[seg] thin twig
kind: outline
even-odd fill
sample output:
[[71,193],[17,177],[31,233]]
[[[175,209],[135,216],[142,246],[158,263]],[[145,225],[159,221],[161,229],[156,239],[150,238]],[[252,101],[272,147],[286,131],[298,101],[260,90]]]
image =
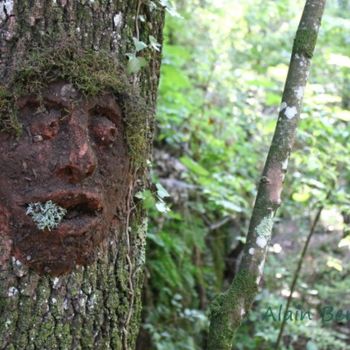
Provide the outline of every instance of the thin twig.
[[[287,315],[292,299],[293,294],[295,290],[296,284],[298,280],[303,263],[310,242],[320,218],[322,212],[324,208],[324,205],[321,205],[318,210],[316,215],[313,221],[302,251],[299,259],[297,267],[294,273],[289,295],[284,313],[278,337],[276,341],[274,349],[279,350],[279,346],[282,338],[286,322]],[[328,200],[331,194],[330,190],[327,195],[326,200]]]

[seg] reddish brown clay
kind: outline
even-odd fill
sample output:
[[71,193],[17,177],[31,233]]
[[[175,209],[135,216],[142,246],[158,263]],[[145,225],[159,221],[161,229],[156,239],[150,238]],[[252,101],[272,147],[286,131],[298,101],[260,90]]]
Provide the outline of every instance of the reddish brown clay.
[[[53,84],[40,96],[25,96],[18,101],[19,119],[23,126],[23,132],[19,140],[5,133],[0,133],[0,218],[1,240],[8,243],[4,246],[10,254],[38,272],[58,275],[71,271],[76,264],[86,265],[94,261],[102,242],[107,240],[122,224],[121,220],[127,196],[129,180],[129,159],[125,139],[121,111],[114,97],[109,93],[97,98],[85,98],[70,85],[62,82]],[[67,209],[67,214],[57,228],[50,230],[39,230],[30,216],[26,215],[26,208],[29,203],[38,202],[44,203],[51,199],[56,204]]]

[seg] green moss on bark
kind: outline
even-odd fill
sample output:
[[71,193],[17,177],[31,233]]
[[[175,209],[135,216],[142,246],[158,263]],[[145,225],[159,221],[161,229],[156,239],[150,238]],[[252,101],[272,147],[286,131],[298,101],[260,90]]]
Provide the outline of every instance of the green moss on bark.
[[210,312],[210,319],[211,323],[210,327],[208,345],[208,350],[228,350],[232,348],[232,342],[235,331],[241,323],[244,315],[250,307],[258,290],[255,276],[248,271],[243,270],[237,273],[233,282],[229,289],[224,293],[220,294],[211,305]]
[[308,58],[312,58],[314,50],[316,45],[317,37],[317,32],[316,30],[308,29],[299,29],[297,32],[294,44],[294,52],[297,53],[306,55]]
[[107,93],[114,94],[123,111],[126,128],[126,137],[131,157],[137,167],[144,165],[149,151],[150,128],[149,123],[152,113],[138,91],[130,82],[125,70],[109,53],[102,51],[96,52],[92,50],[78,50],[73,43],[68,44],[61,44],[46,50],[34,49],[22,63],[17,66],[9,81],[4,85],[0,85],[0,131],[15,131],[18,136],[20,125],[17,118],[16,101],[21,96],[33,94],[38,95],[51,83],[57,81],[66,81],[70,83],[87,97],[92,97]]

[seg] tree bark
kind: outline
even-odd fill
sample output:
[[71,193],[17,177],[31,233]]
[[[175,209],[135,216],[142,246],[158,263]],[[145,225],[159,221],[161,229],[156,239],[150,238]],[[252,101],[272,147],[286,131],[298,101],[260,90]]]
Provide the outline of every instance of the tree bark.
[[[71,273],[56,277],[47,274],[39,275],[12,256],[1,260],[0,285],[0,349],[134,349],[139,326],[145,243],[147,224],[144,213],[132,201],[135,184],[145,183],[145,170],[134,172],[130,184],[128,196],[124,199],[123,228],[108,239],[108,244],[101,246],[98,260],[88,266],[77,266]],[[0,0],[0,72],[1,82],[6,81],[15,67],[28,53],[34,47],[43,45],[44,38],[51,37],[44,45],[52,46],[64,37],[70,37],[78,43],[81,49],[106,50],[114,55],[119,62],[126,67],[128,63],[127,53],[136,52],[133,37],[148,44],[150,34],[161,44],[164,18],[164,10],[158,2],[152,3],[140,0]],[[148,105],[154,111],[156,102],[160,63],[160,52],[153,50],[145,50],[147,64],[140,72],[130,77],[134,86],[138,86]],[[1,230],[5,230],[0,219],[0,253],[4,256],[10,252],[8,245]],[[153,120],[146,121],[152,124]]]
[[209,341],[208,350],[231,350],[234,335],[242,320],[249,310],[258,290],[258,286],[263,273],[264,264],[273,226],[273,220],[277,210],[281,204],[281,193],[290,155],[294,142],[297,127],[300,116],[304,91],[308,78],[311,62],[315,47],[326,0],[307,0],[304,9],[294,42],[289,69],[284,91],[276,128],[261,178],[248,232],[247,238],[239,270],[228,290],[220,295],[213,303],[211,308]]

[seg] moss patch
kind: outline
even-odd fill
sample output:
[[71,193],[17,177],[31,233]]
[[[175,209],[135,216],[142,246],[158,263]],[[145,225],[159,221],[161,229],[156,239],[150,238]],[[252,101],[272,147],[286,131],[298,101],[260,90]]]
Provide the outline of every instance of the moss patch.
[[238,272],[234,279],[234,280],[230,287],[226,292],[219,295],[212,303],[210,309],[210,326],[208,342],[208,350],[230,350],[232,346],[233,337],[243,318],[242,310],[247,313],[258,291],[258,288],[256,282],[256,277],[248,271],[244,270]]
[[144,165],[148,152],[150,135],[149,124],[152,113],[137,89],[132,86],[123,67],[107,52],[88,50],[79,50],[74,43],[61,44],[49,49],[36,49],[30,52],[25,60],[16,67],[9,81],[0,86],[0,131],[15,131],[17,135],[21,127],[17,119],[16,100],[21,96],[32,94],[39,94],[51,83],[62,79],[72,84],[83,94],[87,97],[93,97],[108,92],[114,94],[123,110],[126,127],[126,137],[132,159],[137,166]]
[[294,45],[294,51],[297,53],[301,54],[305,54],[308,58],[312,58],[314,50],[316,45],[317,37],[317,31],[310,29],[299,29],[297,32]]

